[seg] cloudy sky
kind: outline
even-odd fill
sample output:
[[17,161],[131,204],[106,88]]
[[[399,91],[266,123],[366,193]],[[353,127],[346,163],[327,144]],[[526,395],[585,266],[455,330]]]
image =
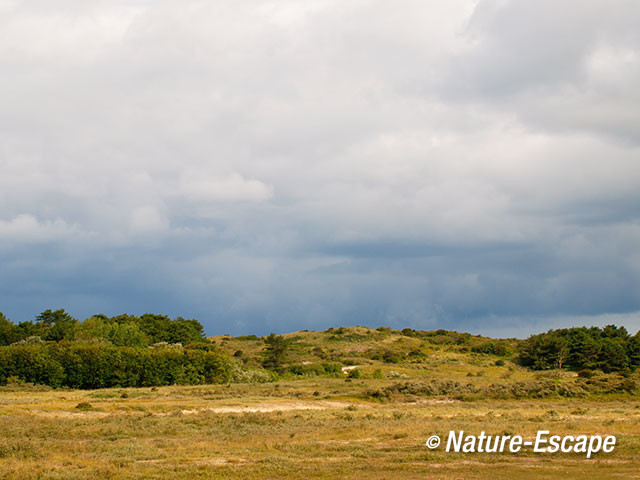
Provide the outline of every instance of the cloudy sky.
[[48,307],[64,307],[75,316],[154,312],[200,319],[209,334],[265,333],[355,325],[453,329],[504,336],[520,336],[558,326],[619,323],[635,332],[640,326],[640,8],[638,0],[402,0],[159,1],[147,0],[0,0],[0,310],[15,321],[27,320]]

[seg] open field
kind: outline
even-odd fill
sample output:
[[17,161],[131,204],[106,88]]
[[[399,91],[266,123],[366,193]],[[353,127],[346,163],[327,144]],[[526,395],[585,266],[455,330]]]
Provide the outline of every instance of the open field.
[[[394,383],[389,379],[316,378],[273,383],[92,390],[51,390],[39,387],[3,387],[0,392],[0,477],[9,479],[172,478],[399,478],[503,479],[524,478],[638,478],[640,447],[640,400],[629,394],[602,395],[579,399],[480,399],[458,400],[444,396],[396,395],[381,402],[369,394]],[[526,450],[518,454],[446,453],[443,447],[428,451],[423,442],[434,433],[444,437],[450,429],[476,434],[518,434],[531,439],[540,428],[556,434],[615,434],[619,444],[611,454],[600,453],[588,460],[577,454],[536,454]]]
[[[584,478],[638,478],[640,447],[640,376],[631,370],[606,373],[595,369],[582,374],[564,369],[533,371],[516,362],[517,339],[498,340],[446,331],[423,332],[347,327],[317,332],[302,331],[285,335],[287,348],[277,369],[263,369],[267,345],[265,337],[212,337],[213,348],[229,359],[230,376],[221,384],[80,390],[32,385],[12,376],[0,390],[0,479],[123,479],[262,478],[445,479]],[[616,435],[618,444],[612,453],[598,453],[588,460],[584,454],[534,453],[530,447],[516,453],[447,453],[443,445],[450,430],[473,435],[520,435],[531,441],[539,430],[549,430],[551,435]],[[424,441],[436,434],[444,440],[439,449],[429,450]]]

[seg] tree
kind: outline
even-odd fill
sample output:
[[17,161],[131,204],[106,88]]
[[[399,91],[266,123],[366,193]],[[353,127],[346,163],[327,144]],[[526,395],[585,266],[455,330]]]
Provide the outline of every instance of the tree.
[[640,359],[640,346],[637,337],[631,337],[625,328],[609,325],[601,329],[597,327],[586,327],[552,330],[545,333],[531,336],[520,345],[520,352],[519,359],[522,365],[537,369],[566,368],[578,371],[585,369],[593,370],[599,369],[605,372],[621,371],[631,367],[637,366]]
[[266,345],[264,354],[265,358],[263,362],[263,367],[270,369],[279,369],[283,364],[290,346],[291,340],[279,335],[272,333],[263,339]]
[[46,340],[56,341],[73,339],[77,320],[74,318],[63,309],[58,309],[54,311],[47,309],[36,317],[36,326],[41,332],[40,336]]
[[19,328],[0,311],[0,345],[9,345],[21,339],[22,338],[21,333]]
[[631,366],[635,368],[636,367],[640,366],[640,331],[638,331],[634,337],[631,337],[627,345],[627,350]]
[[167,330],[167,341],[171,343],[180,343],[184,345],[191,343],[205,341],[204,334],[204,329],[200,322],[194,319],[185,320],[181,317],[178,317],[170,323]]

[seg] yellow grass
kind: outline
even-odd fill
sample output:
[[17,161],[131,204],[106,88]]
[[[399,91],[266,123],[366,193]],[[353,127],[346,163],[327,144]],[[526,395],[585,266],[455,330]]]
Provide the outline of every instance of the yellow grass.
[[[603,478],[638,478],[640,446],[640,402],[632,395],[592,397],[588,399],[502,400],[459,401],[444,397],[399,396],[384,404],[367,398],[366,391],[390,384],[392,380],[315,378],[277,383],[84,391],[3,388],[0,392],[0,478],[12,479],[171,478],[252,478],[455,479]],[[529,450],[516,454],[446,453],[442,447],[431,452],[423,444],[433,434],[444,436],[451,430],[461,430],[473,434],[518,434],[532,439],[538,429],[548,429],[554,434],[614,434],[619,444],[611,454],[598,453],[590,461],[577,454],[535,454]],[[82,401],[92,405],[87,411],[75,408]]]

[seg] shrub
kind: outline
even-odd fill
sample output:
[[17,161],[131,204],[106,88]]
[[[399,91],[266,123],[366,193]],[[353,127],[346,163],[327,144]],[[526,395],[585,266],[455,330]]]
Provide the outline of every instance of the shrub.
[[506,356],[511,353],[506,345],[503,341],[489,341],[476,345],[471,348],[472,352],[477,353],[481,353],[494,355],[499,356]]
[[403,359],[403,354],[399,352],[395,352],[390,350],[385,350],[382,354],[382,360],[386,363],[394,363],[392,364],[400,363]]

